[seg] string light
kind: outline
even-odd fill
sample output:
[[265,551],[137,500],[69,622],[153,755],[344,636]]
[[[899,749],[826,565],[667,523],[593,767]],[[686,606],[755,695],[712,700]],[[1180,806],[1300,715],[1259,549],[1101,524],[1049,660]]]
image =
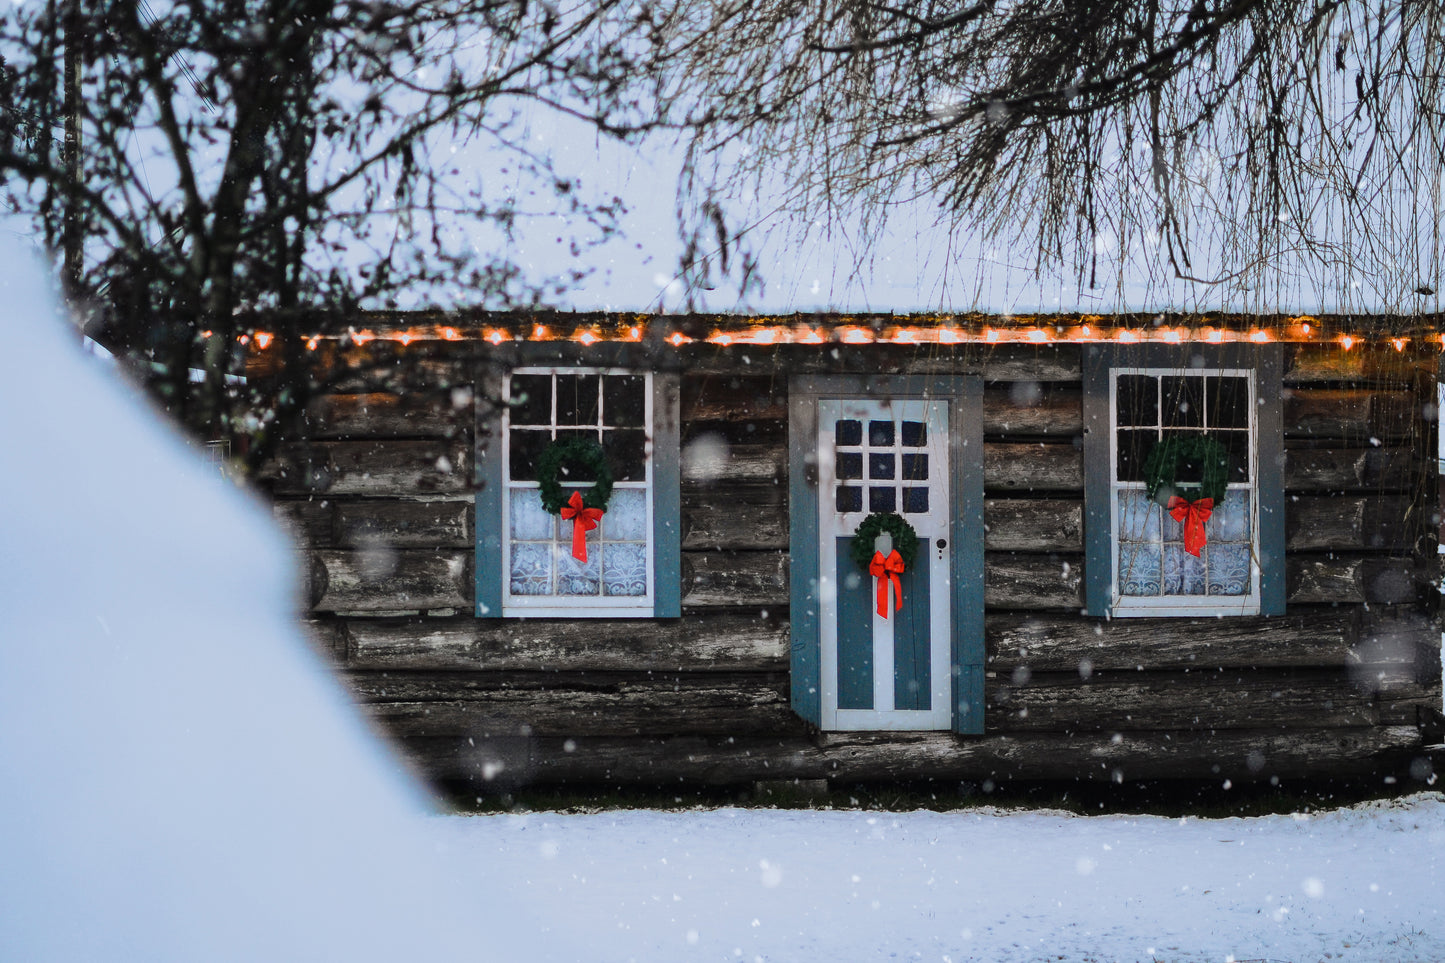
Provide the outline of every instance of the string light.
[[[734,326],[718,326],[706,335],[691,336],[676,330],[662,339],[675,348],[701,340],[720,347],[751,345],[892,344],[905,346],[1019,343],[1037,345],[1095,342],[1168,344],[1246,342],[1264,344],[1277,342],[1320,343],[1314,339],[1324,335],[1313,322],[1293,318],[1277,327],[1234,330],[1221,327],[1184,327],[1100,328],[1089,322],[1075,325],[962,328],[942,323],[901,325],[880,330],[863,325],[843,323],[831,326],[767,324],[739,319]],[[501,327],[483,328],[470,335],[451,325],[395,331],[349,330],[339,339],[361,347],[378,338],[407,346],[422,340],[464,341],[470,336],[497,345],[525,336]],[[636,323],[615,327],[589,327],[555,331],[546,324],[532,324],[529,341],[570,340],[588,347],[603,342],[641,343],[646,336],[646,324]],[[1358,345],[1389,344],[1402,353],[1413,339],[1440,345],[1445,351],[1445,334],[1365,337],[1336,331],[1328,338],[1347,351]],[[266,351],[279,337],[274,333],[258,331],[236,336],[237,341]],[[330,336],[313,334],[300,336],[309,350],[316,350],[321,340]],[[210,338],[216,333],[206,329],[200,336]]]

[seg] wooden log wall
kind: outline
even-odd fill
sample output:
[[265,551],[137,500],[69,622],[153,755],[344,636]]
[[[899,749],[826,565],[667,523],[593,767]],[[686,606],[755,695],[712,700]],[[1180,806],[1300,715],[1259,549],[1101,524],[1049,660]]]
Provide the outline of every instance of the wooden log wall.
[[[1435,624],[1434,397],[1435,358],[1400,353],[1288,347],[1285,378],[1288,616],[1274,619],[1097,620],[1081,617],[1083,554],[1082,404],[1078,348],[1006,348],[988,353],[890,348],[685,349],[682,406],[683,617],[676,620],[502,620],[473,618],[472,360],[434,366],[435,393],[335,394],[312,404],[310,440],[287,445],[267,476],[277,511],[301,544],[311,626],[343,668],[358,698],[436,780],[481,789],[556,782],[731,783],[762,779],[1283,778],[1372,772],[1416,745],[1415,704],[1440,702],[1439,635]],[[987,734],[816,734],[788,707],[787,378],[789,371],[922,372],[970,371],[984,373]]]

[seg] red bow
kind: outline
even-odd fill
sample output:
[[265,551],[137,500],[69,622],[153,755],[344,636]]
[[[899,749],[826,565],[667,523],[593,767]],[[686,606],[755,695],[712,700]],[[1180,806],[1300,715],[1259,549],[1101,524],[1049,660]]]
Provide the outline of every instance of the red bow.
[[567,504],[561,508],[560,513],[563,520],[573,520],[573,537],[572,556],[583,563],[587,562],[586,533],[598,527],[598,521],[604,514],[603,509],[584,507],[581,493],[574,490]]
[[880,551],[876,551],[869,567],[870,574],[877,579],[877,611],[880,616],[888,618],[888,589],[891,580],[897,610],[902,608],[901,582],[898,576],[905,571],[905,563],[896,548],[885,558]]
[[1205,523],[1212,514],[1214,503],[1213,498],[1202,498],[1192,502],[1176,495],[1170,498],[1167,507],[1170,514],[1175,520],[1184,523],[1184,544],[1185,550],[1196,557],[1200,556],[1201,552],[1207,541]]

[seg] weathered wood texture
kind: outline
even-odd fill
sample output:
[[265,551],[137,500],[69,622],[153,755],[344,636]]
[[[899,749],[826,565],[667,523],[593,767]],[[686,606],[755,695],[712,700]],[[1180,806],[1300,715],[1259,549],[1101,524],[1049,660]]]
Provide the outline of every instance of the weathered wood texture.
[[1097,673],[1085,681],[1076,674],[1043,674],[1029,678],[1025,670],[1016,670],[1011,681],[1002,681],[988,691],[987,730],[994,732],[1021,731],[1131,731],[1182,728],[1198,729],[1331,728],[1378,725],[1380,721],[1372,690],[1344,671],[1284,670],[1276,672],[1236,670],[1201,670],[1172,673]]
[[546,678],[502,680],[490,675],[432,676],[416,673],[359,673],[349,676],[349,684],[360,700],[371,704],[368,712],[400,737],[460,736],[477,740],[500,735],[570,736],[711,734],[753,734],[801,730],[804,724],[791,713],[784,680],[755,676],[700,676],[688,679],[686,685],[667,679],[608,678],[596,674],[561,684]]
[[[1082,615],[1082,409],[1078,346],[971,346],[718,349],[698,344],[666,355],[686,364],[682,398],[683,619],[473,619],[472,415],[466,392],[480,369],[478,358],[427,359],[438,390],[326,395],[310,405],[307,443],[286,444],[267,474],[281,516],[311,550],[312,635],[345,669],[355,692],[434,777],[502,786],[529,783],[734,783],[758,779],[1235,778],[1373,772],[1415,747],[1414,706],[1440,698],[1438,629],[1426,613],[1435,557],[1420,496],[1433,482],[1419,388],[1433,380],[1408,353],[1287,347],[1285,383],[1288,617],[1277,618],[1095,620]],[[985,558],[988,736],[965,739],[942,733],[817,734],[788,709],[787,379],[796,372],[979,373],[984,375]],[[398,347],[341,352],[354,364]]]
[[779,673],[787,670],[788,625],[785,619],[721,612],[675,620],[485,620],[468,618],[401,620],[349,619],[335,627],[349,667],[361,669],[392,670],[450,670],[484,672],[535,671],[751,671]]
[[819,736],[785,733],[770,737],[576,738],[510,737],[484,740],[448,738],[407,740],[407,745],[430,773],[477,788],[576,783],[586,785],[724,785],[771,779],[827,779],[840,784],[902,780],[985,780],[1076,779],[1105,782],[1163,779],[1231,779],[1237,783],[1306,777],[1377,774],[1383,766],[1407,764],[1420,742],[1416,727],[1404,726],[1294,731],[1206,731],[1172,730],[1130,733],[1024,733],[965,740],[947,733],[853,733]]

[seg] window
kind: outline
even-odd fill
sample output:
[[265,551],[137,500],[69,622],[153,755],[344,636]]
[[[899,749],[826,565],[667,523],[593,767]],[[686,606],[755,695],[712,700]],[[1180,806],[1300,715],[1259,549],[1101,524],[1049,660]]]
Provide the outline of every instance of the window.
[[[678,614],[676,378],[631,370],[522,367],[502,376],[498,394],[509,401],[485,429],[486,445],[478,454],[484,482],[478,496],[478,615],[507,616],[626,617]],[[586,562],[573,557],[573,522],[546,511],[541,502],[538,462],[551,445],[572,439],[587,439],[601,445],[614,481],[605,512],[585,537]],[[564,491],[587,492],[596,478],[560,477]]]
[[[1234,346],[1177,348],[1099,346],[1090,350],[1098,356],[1085,378],[1085,440],[1088,567],[1086,574],[1089,613],[1117,616],[1199,616],[1277,614],[1283,607],[1283,507],[1277,347]],[[1191,544],[1190,528],[1203,531],[1202,544]],[[1211,488],[1223,494],[1202,503]]]

